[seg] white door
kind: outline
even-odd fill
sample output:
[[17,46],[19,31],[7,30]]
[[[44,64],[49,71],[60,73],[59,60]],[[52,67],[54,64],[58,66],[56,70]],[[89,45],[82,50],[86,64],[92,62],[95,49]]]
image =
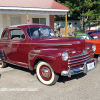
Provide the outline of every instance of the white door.
[[11,20],[11,25],[14,25],[21,24],[21,22],[20,17],[12,17],[10,18]]

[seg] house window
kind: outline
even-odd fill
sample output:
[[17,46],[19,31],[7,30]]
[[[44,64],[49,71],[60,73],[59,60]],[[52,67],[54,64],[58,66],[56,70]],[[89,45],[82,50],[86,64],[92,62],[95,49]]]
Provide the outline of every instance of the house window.
[[39,24],[39,18],[32,18],[32,22],[38,24]]
[[40,24],[42,24],[46,25],[46,18],[40,18]]
[[42,24],[46,25],[46,18],[32,18],[32,22],[38,24]]

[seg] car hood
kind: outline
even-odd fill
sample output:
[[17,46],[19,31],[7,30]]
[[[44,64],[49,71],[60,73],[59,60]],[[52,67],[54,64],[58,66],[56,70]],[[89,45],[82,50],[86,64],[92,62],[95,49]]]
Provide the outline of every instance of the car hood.
[[65,38],[67,37],[58,37],[60,38],[56,37],[38,37],[40,38],[36,38],[32,39],[30,43],[31,43],[31,46],[35,45],[35,48],[42,47],[49,47],[64,48],[75,48],[77,50],[83,51],[85,48],[85,44],[86,46],[85,41],[86,40],[80,39],[69,37]]

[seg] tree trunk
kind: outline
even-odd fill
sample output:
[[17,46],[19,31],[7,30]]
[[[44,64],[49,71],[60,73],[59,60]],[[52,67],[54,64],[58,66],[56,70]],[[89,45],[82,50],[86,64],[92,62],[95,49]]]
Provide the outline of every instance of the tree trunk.
[[83,32],[83,26],[84,28],[83,24],[83,21],[84,19],[82,15],[80,18],[81,29]]

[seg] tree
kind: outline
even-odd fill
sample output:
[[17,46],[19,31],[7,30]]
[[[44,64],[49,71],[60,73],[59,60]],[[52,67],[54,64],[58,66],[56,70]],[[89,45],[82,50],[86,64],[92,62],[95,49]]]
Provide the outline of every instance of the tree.
[[73,17],[80,18],[81,24],[82,29],[83,29],[84,23],[87,22],[96,21],[100,19],[100,0],[55,0],[58,2],[71,9],[70,11],[70,15]]

